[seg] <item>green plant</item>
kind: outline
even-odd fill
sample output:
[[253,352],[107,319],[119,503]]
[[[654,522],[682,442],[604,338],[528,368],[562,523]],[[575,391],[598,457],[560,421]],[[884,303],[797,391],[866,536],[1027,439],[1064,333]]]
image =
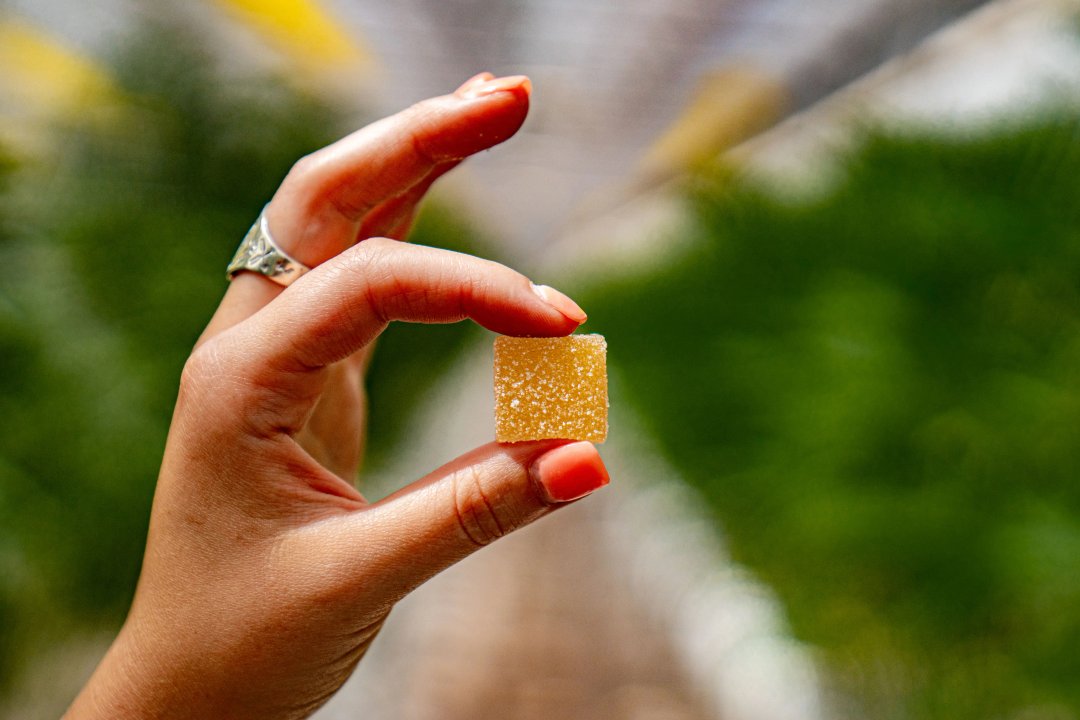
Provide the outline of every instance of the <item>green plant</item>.
[[1080,523],[1080,446],[1074,433],[1080,418],[1080,118],[1063,112],[965,139],[870,134],[848,160],[844,181],[819,198],[792,202],[746,180],[721,175],[704,181],[694,191],[695,250],[651,276],[601,282],[586,300],[592,326],[609,337],[613,365],[668,456],[709,501],[737,557],[778,591],[796,635],[819,648],[857,717],[988,719],[1043,705],[1080,713]]

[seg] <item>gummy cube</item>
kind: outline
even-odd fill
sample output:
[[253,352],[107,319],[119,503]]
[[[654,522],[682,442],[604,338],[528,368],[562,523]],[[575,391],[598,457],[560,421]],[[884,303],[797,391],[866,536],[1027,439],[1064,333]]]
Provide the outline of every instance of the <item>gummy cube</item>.
[[579,334],[553,338],[520,338],[501,336],[495,340],[494,367],[496,438],[500,443],[544,439],[568,439],[604,442],[608,428],[608,405],[605,338],[596,334]]

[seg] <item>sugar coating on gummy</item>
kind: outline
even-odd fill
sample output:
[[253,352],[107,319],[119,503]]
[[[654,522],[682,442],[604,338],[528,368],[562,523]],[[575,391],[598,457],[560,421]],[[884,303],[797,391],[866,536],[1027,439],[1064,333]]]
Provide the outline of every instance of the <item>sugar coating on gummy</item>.
[[519,338],[500,336],[494,342],[494,374],[496,438],[499,443],[546,439],[568,439],[604,442],[608,429],[608,400],[606,362],[606,340],[599,334],[581,334],[554,338]]

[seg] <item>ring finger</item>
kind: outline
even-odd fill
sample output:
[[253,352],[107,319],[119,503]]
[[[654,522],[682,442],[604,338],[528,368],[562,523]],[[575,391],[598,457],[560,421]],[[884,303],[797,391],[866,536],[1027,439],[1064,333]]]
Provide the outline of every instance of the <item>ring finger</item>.
[[[498,144],[513,135],[521,125],[528,110],[530,83],[522,75],[497,79],[484,72],[466,82],[453,94],[426,100],[394,116],[378,121],[297,162],[265,210],[271,235],[282,250],[308,267],[315,267],[366,237],[377,235],[403,237],[425,191],[439,177],[469,155]],[[284,289],[264,276],[245,272],[234,278],[222,302],[198,343],[202,343],[254,314],[281,293]]]

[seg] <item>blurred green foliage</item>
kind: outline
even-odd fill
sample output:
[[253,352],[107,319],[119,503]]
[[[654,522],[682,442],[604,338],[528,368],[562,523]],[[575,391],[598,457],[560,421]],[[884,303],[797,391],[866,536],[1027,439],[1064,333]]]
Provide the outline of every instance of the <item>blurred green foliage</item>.
[[737,557],[779,592],[797,636],[819,648],[839,689],[841,717],[959,719],[1014,717],[1023,709],[1042,708],[1031,717],[1080,717],[1080,380],[1080,117],[1062,112],[965,139],[871,133],[847,162],[845,179],[822,196],[793,201],[748,180],[717,175],[693,190],[695,249],[655,275],[602,282],[586,299],[591,325],[608,336],[614,368],[670,459],[707,497]]
[[[295,160],[366,121],[344,113],[278,80],[241,73],[201,45],[196,32],[170,16],[121,45],[112,63],[120,92],[116,106],[89,119],[74,119],[61,133],[54,156],[18,167],[10,159],[0,162],[0,296],[0,615],[0,692],[7,688],[30,656],[80,628],[117,625],[128,604],[138,572],[154,484],[182,363],[225,288],[224,268],[241,237]],[[408,409],[464,342],[464,326],[395,326],[384,336],[372,373],[370,452],[377,462],[400,435]],[[446,209],[425,214],[413,240],[467,250],[469,230]]]

